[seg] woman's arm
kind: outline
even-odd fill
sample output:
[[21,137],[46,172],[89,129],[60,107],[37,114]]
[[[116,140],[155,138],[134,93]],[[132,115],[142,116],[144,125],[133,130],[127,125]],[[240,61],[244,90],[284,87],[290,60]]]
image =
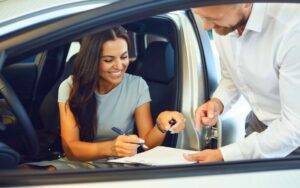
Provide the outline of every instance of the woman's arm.
[[79,129],[77,125],[73,114],[70,109],[68,104],[64,103],[59,103],[59,104],[61,131],[62,145],[67,158],[73,160],[85,161],[89,161],[110,156],[119,156],[117,157],[126,156],[131,156],[135,154],[137,149],[138,145],[132,143],[138,143],[138,138],[136,135],[126,136],[122,135],[113,140],[109,141],[98,142],[92,143],[81,141],[80,142]]
[[[160,113],[157,118],[155,127],[153,124],[152,115],[151,117],[150,103],[148,102],[136,108],[135,113],[135,119],[137,127],[139,137],[144,139],[145,140],[145,144],[150,148],[152,148],[156,146],[161,145],[163,142],[167,131],[170,131],[172,133],[177,133],[181,131],[185,128],[185,123],[184,125],[185,120],[184,115],[176,111],[165,111]],[[175,120],[176,123],[174,125],[170,125],[170,120]]]
[[135,120],[138,132],[139,137],[145,140],[145,144],[150,148],[160,145],[163,143],[166,133],[162,133],[156,126],[154,126],[150,109],[150,103],[148,102],[144,104],[135,109]]

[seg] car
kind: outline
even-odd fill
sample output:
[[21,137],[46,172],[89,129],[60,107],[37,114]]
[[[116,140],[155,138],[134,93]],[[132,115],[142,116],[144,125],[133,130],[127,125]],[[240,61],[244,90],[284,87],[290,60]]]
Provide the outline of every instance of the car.
[[[235,109],[222,116],[216,126],[196,131],[194,124],[194,112],[198,106],[208,100],[217,86],[220,74],[218,61],[213,46],[213,40],[209,36],[208,32],[202,29],[200,19],[192,13],[190,7],[218,4],[226,1],[162,0],[130,0],[116,1],[110,0],[88,1],[84,0],[38,1],[24,0],[20,2],[4,1],[0,2],[0,65],[1,103],[0,166],[6,169],[0,170],[0,185],[11,186],[39,186],[43,185],[64,186],[87,186],[134,187],[139,185],[163,187],[194,187],[200,185],[214,187],[263,185],[269,186],[271,180],[279,186],[290,182],[289,187],[300,185],[297,175],[300,174],[299,158],[271,159],[204,164],[182,165],[156,167],[150,166],[133,166],[129,168],[117,168],[48,172],[49,171],[23,170],[16,167],[21,164],[32,161],[53,160],[60,156],[62,152],[59,136],[59,119],[57,111],[57,91],[61,81],[71,74],[73,60],[80,47],[80,39],[89,34],[103,30],[116,25],[123,25],[128,31],[132,45],[129,54],[131,62],[127,73],[142,76],[148,83],[152,100],[151,107],[154,119],[160,111],[169,109],[181,111],[186,116],[186,129],[181,133],[172,135],[168,134],[163,144],[170,147],[193,150],[201,150],[209,148],[215,148],[232,143],[243,137],[244,119],[250,109],[242,98]],[[146,64],[156,62],[150,69],[142,70]],[[246,180],[254,184],[245,184]],[[154,73],[160,71],[160,76]]]

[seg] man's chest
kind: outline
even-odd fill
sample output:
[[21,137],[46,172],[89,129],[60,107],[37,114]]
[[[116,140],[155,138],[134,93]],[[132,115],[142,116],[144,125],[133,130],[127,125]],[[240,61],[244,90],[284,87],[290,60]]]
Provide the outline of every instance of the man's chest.
[[277,65],[276,55],[277,51],[276,45],[276,41],[272,40],[268,40],[268,38],[258,37],[249,35],[246,37],[239,37],[231,36],[227,37],[219,42],[220,56],[222,65],[226,70],[229,75],[232,79],[235,84],[239,87],[248,87],[257,91],[264,91],[273,90],[278,87],[278,81],[279,69]]

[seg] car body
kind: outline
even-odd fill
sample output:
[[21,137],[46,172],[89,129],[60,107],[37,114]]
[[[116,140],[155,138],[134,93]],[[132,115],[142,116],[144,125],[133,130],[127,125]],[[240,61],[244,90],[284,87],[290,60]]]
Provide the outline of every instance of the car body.
[[[157,1],[153,0],[95,1],[75,1],[41,1],[36,10],[28,13],[26,9],[13,16],[0,20],[0,62],[3,77],[11,86],[24,109],[30,120],[25,118],[27,122],[32,121],[34,129],[39,129],[44,118],[38,117],[44,100],[62,74],[68,61],[78,50],[76,46],[78,40],[87,34],[99,31],[112,26],[122,24],[132,33],[133,49],[130,53],[133,63],[132,73],[139,75],[134,65],[144,61],[142,54],[152,42],[170,43],[174,49],[174,74],[171,81],[162,86],[160,81],[150,78],[145,78],[150,86],[150,93],[152,97],[161,93],[160,88],[168,90],[170,84],[173,92],[163,102],[171,98],[172,100],[168,107],[173,110],[181,111],[186,116],[186,129],[178,135],[168,135],[165,145],[184,149],[201,150],[207,148],[216,148],[234,142],[243,136],[244,119],[249,109],[242,101],[237,104],[236,109],[229,112],[223,116],[215,127],[198,131],[194,127],[194,112],[198,106],[208,100],[217,86],[220,75],[218,68],[218,62],[212,47],[208,33],[202,29],[200,25],[201,21],[189,9],[194,6],[203,6],[207,4],[217,4],[219,1],[209,1],[203,2],[190,0],[186,1],[174,0]],[[296,177],[300,174],[299,167],[299,159],[275,159],[271,160],[245,161],[193,165],[154,167],[141,167],[125,169],[99,169],[88,171],[64,171],[51,174],[47,172],[31,172],[19,170],[10,170],[0,171],[0,185],[18,186],[27,185],[36,186],[53,184],[53,186],[100,186],[120,187],[129,186],[136,187],[140,185],[162,187],[193,187],[201,185],[213,187],[238,185],[242,184],[246,187],[253,185],[243,183],[255,179],[254,185],[269,185],[269,180],[274,177],[281,176],[273,182],[282,183],[292,182],[290,187],[300,184]],[[36,152],[37,140],[32,140],[27,147]],[[164,108],[153,102],[154,113]],[[4,5],[13,6],[7,0]],[[31,63],[23,63],[29,59],[31,58]],[[22,112],[18,118],[23,118]]]

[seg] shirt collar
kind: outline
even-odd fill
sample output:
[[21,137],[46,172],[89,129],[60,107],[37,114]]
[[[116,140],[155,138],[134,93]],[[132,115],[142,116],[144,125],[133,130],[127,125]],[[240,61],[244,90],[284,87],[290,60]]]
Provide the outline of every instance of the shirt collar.
[[[266,4],[262,3],[253,3],[253,6],[248,20],[244,31],[243,34],[243,35],[249,31],[261,32],[262,30],[264,18],[265,14]],[[234,32],[229,33],[230,36],[238,37],[237,31],[232,31]]]
[[260,32],[262,31],[263,23],[265,15],[266,4],[262,3],[257,3],[259,4],[254,3],[248,20],[246,25],[245,30],[250,30],[258,32]]

